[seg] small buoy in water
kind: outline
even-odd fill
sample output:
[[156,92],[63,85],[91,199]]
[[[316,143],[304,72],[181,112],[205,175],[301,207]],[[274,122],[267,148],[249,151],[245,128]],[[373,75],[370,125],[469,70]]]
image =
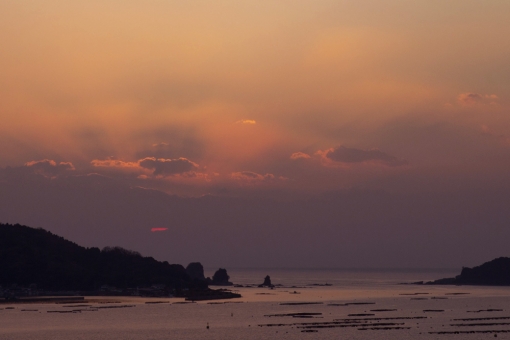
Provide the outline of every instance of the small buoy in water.
[[207,323],[206,329],[209,329],[209,323]]

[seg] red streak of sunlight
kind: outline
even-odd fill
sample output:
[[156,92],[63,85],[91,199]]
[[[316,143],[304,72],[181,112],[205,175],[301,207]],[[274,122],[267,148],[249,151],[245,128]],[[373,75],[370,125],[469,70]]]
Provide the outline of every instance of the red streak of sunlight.
[[165,231],[169,228],[153,228],[152,227],[151,232],[156,232]]

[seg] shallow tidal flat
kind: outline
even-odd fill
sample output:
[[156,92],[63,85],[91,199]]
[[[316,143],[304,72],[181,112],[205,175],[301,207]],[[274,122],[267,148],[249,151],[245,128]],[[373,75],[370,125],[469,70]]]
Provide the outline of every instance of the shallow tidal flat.
[[110,299],[86,297],[86,303],[53,304],[0,304],[0,339],[11,339],[195,339],[199,338],[216,339],[414,339],[487,339],[491,338],[510,339],[510,289],[499,287],[412,286],[391,285],[383,287],[364,289],[364,297],[361,289],[340,287],[276,288],[238,288],[244,298],[221,301],[203,301],[196,303],[184,303],[183,299],[116,298]]

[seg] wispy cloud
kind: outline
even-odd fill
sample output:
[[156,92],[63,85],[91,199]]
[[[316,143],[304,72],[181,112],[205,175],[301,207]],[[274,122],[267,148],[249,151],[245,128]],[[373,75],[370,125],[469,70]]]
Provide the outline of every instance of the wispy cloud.
[[169,146],[169,144],[165,142],[159,142],[161,143],[156,143],[152,144],[152,147],[164,147]]
[[199,168],[199,165],[185,158],[169,159],[151,157],[147,157],[134,162],[128,162],[120,160],[111,159],[103,160],[94,160],[91,162],[91,166],[98,167],[119,169],[138,170],[143,172],[150,171],[155,176],[166,176],[190,173]]
[[127,162],[120,160],[115,159],[97,160],[97,159],[91,161],[91,165],[95,167],[116,168],[136,168],[140,167],[139,162]]
[[171,175],[185,173],[193,170],[198,169],[199,165],[185,158],[171,159],[157,159],[153,157],[149,157],[138,161],[140,166],[147,169],[152,170],[154,175]]
[[256,122],[255,120],[245,119],[247,120],[240,120],[235,123],[238,124],[249,124],[253,125],[257,123]]
[[24,166],[32,170],[36,173],[43,175],[47,177],[54,177],[69,171],[74,171],[75,169],[74,165],[70,162],[62,162],[58,163],[53,160],[46,159],[42,160],[36,161],[31,161],[24,164]]
[[458,103],[464,106],[471,106],[479,104],[496,104],[496,102],[494,102],[500,98],[496,95],[494,94],[484,94],[486,95],[475,93],[469,92],[467,93],[463,93],[458,95],[457,99]]
[[230,176],[232,179],[240,181],[249,182],[264,182],[271,181],[279,179],[285,179],[282,177],[277,177],[273,174],[269,173],[264,174],[264,175],[257,173],[249,171],[244,171],[240,172],[233,172]]
[[350,148],[343,146],[336,148],[331,148],[327,150],[317,152],[321,155],[328,161],[331,161],[337,163],[345,163],[349,164],[364,163],[375,163],[393,167],[398,166],[402,166],[408,164],[407,161],[388,154],[377,149],[371,149],[367,150],[352,148]]
[[311,158],[311,156],[305,153],[301,152],[294,152],[290,157],[290,159],[294,160],[303,159],[307,159]]

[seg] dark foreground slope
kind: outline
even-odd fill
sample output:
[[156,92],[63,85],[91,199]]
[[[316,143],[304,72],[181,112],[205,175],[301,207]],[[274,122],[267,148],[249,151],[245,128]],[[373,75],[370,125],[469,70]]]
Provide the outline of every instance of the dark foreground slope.
[[106,248],[101,251],[97,248],[85,248],[42,229],[36,229],[19,225],[0,224],[0,285],[6,286],[14,284],[22,286],[37,284],[38,288],[49,290],[79,290],[90,291],[99,289],[103,284],[120,288],[141,287],[157,284],[163,284],[170,288],[178,289],[183,288],[193,288],[197,283],[189,278],[183,266],[157,261],[151,257],[142,257],[139,253],[119,248]]
[[470,268],[464,267],[459,275],[454,278],[446,278],[427,283],[429,284],[443,284],[466,285],[479,285],[502,286],[510,286],[510,258],[504,257],[500,257],[476,267]]

